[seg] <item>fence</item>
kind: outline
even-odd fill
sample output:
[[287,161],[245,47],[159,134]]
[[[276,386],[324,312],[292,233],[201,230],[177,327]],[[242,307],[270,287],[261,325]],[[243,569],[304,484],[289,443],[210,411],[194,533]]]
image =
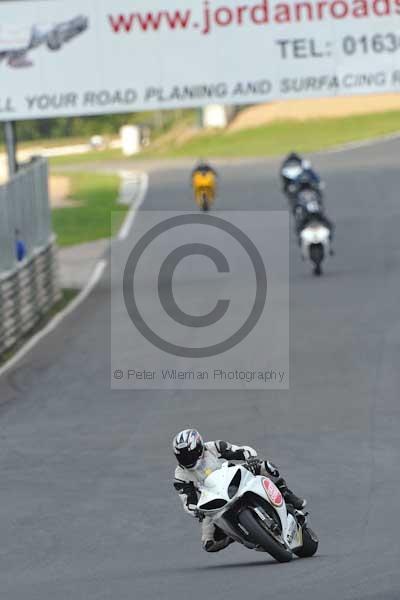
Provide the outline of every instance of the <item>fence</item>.
[[[46,160],[36,159],[24,167],[6,184],[0,187],[0,358],[32,330],[46,314],[60,297],[60,291],[57,274],[57,262],[55,241],[52,233],[48,193],[48,174]],[[17,243],[22,244],[23,250],[18,259]]]
[[47,162],[43,159],[34,159],[31,163],[24,167],[6,184],[0,187],[0,273],[11,270],[16,267],[17,260],[16,249],[16,237],[20,240],[26,249],[27,256],[31,255],[36,248],[40,248],[48,243],[51,235],[51,223],[48,194],[48,173]]

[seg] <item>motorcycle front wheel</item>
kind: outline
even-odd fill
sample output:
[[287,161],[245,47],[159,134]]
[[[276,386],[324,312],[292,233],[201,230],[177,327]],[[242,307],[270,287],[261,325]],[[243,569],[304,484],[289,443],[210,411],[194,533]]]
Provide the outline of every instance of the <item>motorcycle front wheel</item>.
[[267,529],[257,517],[250,509],[246,509],[239,515],[238,519],[240,523],[249,534],[250,539],[255,543],[260,546],[268,553],[279,562],[290,562],[293,558],[293,553],[284,546],[274,539]]

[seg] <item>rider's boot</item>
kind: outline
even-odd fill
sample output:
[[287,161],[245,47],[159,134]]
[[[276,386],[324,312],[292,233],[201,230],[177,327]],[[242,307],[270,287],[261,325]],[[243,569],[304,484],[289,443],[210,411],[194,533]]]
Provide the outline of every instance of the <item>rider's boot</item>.
[[306,518],[308,513],[304,513],[303,511],[297,510],[295,508],[294,513],[298,523],[303,527],[303,524],[304,526],[306,522]]
[[282,477],[275,482],[277,486],[281,492],[287,504],[291,504],[294,508],[298,510],[302,510],[306,506],[307,502],[306,500],[298,496],[291,490],[287,486],[286,482]]

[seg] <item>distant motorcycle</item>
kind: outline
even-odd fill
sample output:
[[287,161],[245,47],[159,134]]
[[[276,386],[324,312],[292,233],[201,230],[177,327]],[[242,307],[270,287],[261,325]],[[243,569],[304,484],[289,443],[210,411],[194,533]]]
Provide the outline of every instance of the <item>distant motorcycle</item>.
[[206,171],[198,170],[193,174],[192,181],[195,202],[202,211],[209,211],[215,201],[216,189],[216,177],[213,171],[210,170]]
[[300,557],[308,557],[314,555],[318,547],[318,538],[309,526],[305,515],[287,507],[280,491],[269,478],[262,476],[255,476],[242,465],[233,465],[227,462],[222,465],[221,469],[215,471],[206,478],[200,490],[201,494],[197,505],[200,515],[206,516],[230,538],[248,548],[268,553],[279,562],[288,562],[296,555]]
[[289,202],[290,208],[293,213],[299,201],[299,195],[304,191],[312,193],[317,197],[322,207],[322,192],[324,185],[320,178],[313,168],[310,162],[300,157],[300,156],[292,152],[285,160],[281,167],[280,174],[282,185],[282,189]]
[[282,166],[280,174],[281,178],[283,191],[288,198],[293,197],[291,196],[296,193],[297,187],[296,181],[303,171],[303,167],[301,162],[296,161],[292,161],[287,163]]
[[292,210],[295,223],[295,229],[298,231],[300,224],[307,215],[311,213],[319,213],[323,212],[323,206],[322,197],[318,193],[313,190],[303,189],[293,198],[293,208]]
[[331,252],[330,243],[330,230],[323,224],[317,221],[312,221],[299,233],[302,256],[304,260],[310,260],[314,267],[314,275],[318,276],[322,276],[322,264],[324,260]]

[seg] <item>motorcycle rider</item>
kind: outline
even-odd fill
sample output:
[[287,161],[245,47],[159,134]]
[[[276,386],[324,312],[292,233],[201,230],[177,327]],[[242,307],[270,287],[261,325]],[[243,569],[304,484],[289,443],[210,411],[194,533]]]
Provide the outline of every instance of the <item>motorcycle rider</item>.
[[292,152],[287,156],[282,164],[280,172],[283,186],[283,192],[290,197],[294,196],[305,184],[319,192],[322,198],[321,190],[325,187],[319,176],[313,168],[310,161],[302,158],[299,154]]
[[215,178],[217,178],[217,174],[216,170],[207,163],[204,159],[200,159],[197,164],[193,169],[191,175],[192,179],[197,172],[204,174],[208,173],[212,173]]
[[[221,440],[204,442],[199,432],[194,429],[187,429],[178,433],[173,440],[173,450],[178,463],[175,471],[174,486],[182,502],[185,512],[196,518],[200,518],[197,508],[197,504],[199,496],[199,487],[207,476],[221,467],[224,462],[231,461],[242,463],[254,475],[263,475],[272,479],[282,493],[286,503],[298,511],[302,510],[306,505],[306,501],[296,495],[288,488],[285,480],[281,477],[277,467],[267,460],[259,460],[256,450],[249,446],[237,446]],[[224,532],[212,523],[209,517],[205,517],[202,521],[202,546],[208,552],[216,552],[228,546],[233,540],[227,536]]]
[[[329,237],[331,245],[333,241],[334,225],[325,213],[322,206],[315,200],[306,203],[302,209],[301,215],[296,222],[296,228],[300,245],[300,233],[312,222],[317,222],[325,226],[329,231]],[[330,254],[333,255],[334,253],[332,245],[330,249]]]
[[307,206],[317,206],[316,210],[319,210],[323,211],[323,202],[322,197],[319,191],[315,189],[307,183],[303,182],[300,186],[300,188],[291,201],[292,203],[292,210],[296,223],[296,227],[301,219],[307,214]]
[[322,206],[322,186],[319,178],[312,169],[304,169],[294,182],[295,189],[293,195],[296,197],[303,192],[306,191],[314,193],[314,194]]
[[203,160],[200,160],[191,173],[191,182],[196,203],[202,206],[203,203],[202,198],[202,189],[206,188],[210,190],[210,196],[209,201],[213,202],[216,196],[217,178],[217,173],[210,165]]

